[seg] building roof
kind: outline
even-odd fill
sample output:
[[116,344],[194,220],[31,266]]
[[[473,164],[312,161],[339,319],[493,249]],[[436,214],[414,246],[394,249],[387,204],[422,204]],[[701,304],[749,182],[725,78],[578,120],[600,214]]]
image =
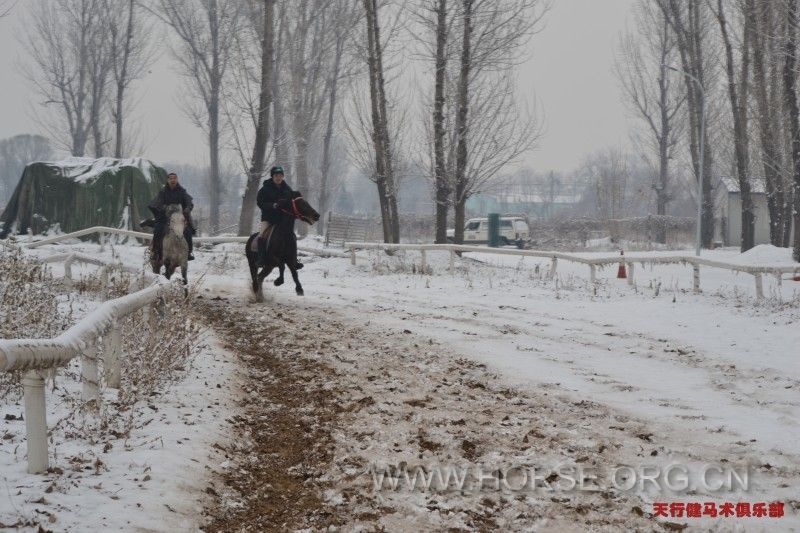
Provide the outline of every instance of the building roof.
[[[739,181],[729,176],[719,176],[719,184],[723,187],[730,193],[739,193],[740,191]],[[765,180],[758,178],[751,178],[749,180],[751,187],[751,192],[755,194],[766,194],[766,185]]]

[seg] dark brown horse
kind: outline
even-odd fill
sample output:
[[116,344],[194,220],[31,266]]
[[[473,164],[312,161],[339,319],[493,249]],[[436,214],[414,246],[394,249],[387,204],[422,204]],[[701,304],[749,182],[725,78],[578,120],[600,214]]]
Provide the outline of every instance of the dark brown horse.
[[296,293],[302,296],[304,292],[299,280],[297,272],[297,243],[294,231],[294,224],[297,219],[312,225],[321,217],[296,191],[291,203],[291,209],[282,210],[281,220],[272,228],[267,247],[267,265],[259,268],[256,263],[257,253],[254,247],[259,233],[252,234],[246,243],[246,255],[250,271],[253,291],[257,301],[263,301],[262,283],[275,267],[279,267],[279,276],[274,283],[277,287],[283,283],[284,266],[288,266],[295,284]]

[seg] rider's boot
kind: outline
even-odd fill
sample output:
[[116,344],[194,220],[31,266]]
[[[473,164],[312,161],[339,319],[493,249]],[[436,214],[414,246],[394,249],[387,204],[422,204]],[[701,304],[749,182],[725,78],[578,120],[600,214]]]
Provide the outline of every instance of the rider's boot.
[[267,260],[266,241],[267,240],[257,236],[257,255],[256,262],[257,266],[261,267],[265,267]]

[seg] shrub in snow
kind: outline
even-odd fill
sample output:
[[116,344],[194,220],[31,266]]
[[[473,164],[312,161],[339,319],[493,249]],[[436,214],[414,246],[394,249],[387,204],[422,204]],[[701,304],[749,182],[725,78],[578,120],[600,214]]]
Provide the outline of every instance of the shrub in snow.
[[[60,285],[45,265],[24,255],[18,246],[0,247],[0,338],[6,339],[17,338],[48,338],[57,336],[72,323],[71,309],[64,310],[59,306],[64,297],[59,297]],[[11,373],[1,372],[0,377],[0,400],[11,394],[16,400],[21,394],[21,388],[19,384],[19,373]]]

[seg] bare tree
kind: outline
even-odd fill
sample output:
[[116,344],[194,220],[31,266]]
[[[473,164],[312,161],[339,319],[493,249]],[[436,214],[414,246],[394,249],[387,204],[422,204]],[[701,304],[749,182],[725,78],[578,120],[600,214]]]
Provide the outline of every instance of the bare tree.
[[238,232],[240,236],[249,235],[251,230],[258,188],[264,172],[265,160],[269,135],[269,113],[272,102],[273,73],[274,9],[275,0],[263,0],[263,4],[261,40],[261,68],[259,100],[255,123],[255,137],[251,162],[240,214]]
[[[689,150],[695,179],[699,180],[701,175],[699,158],[700,148],[700,134],[703,110],[701,104],[704,92],[706,104],[710,102],[709,96],[711,92],[709,56],[714,55],[709,50],[707,35],[709,31],[709,11],[707,2],[684,2],[680,0],[656,0],[675,33],[684,77],[687,101],[689,124]],[[703,247],[710,247],[714,234],[714,213],[712,192],[713,158],[709,132],[707,127],[703,148],[704,156],[702,175],[703,203],[702,207],[701,238]],[[708,105],[704,111],[708,112]]]
[[797,32],[798,22],[797,4],[795,0],[786,0],[787,9],[786,40],[786,57],[783,74],[784,89],[789,119],[791,135],[791,153],[793,172],[793,182],[792,193],[793,197],[794,239],[793,258],[800,263],[800,108],[798,104],[796,81],[797,53]]
[[156,0],[157,9],[152,11],[173,30],[179,45],[173,50],[174,56],[188,82],[185,89],[191,100],[185,102],[186,114],[208,135],[209,161],[209,178],[210,224],[212,232],[220,227],[220,202],[223,187],[220,171],[220,140],[224,125],[221,121],[222,109],[221,100],[223,83],[234,49],[233,43],[240,26],[241,3],[237,0]]
[[783,219],[785,202],[782,173],[783,164],[781,154],[781,122],[780,82],[777,75],[782,53],[776,53],[780,48],[778,44],[780,33],[776,31],[778,20],[775,13],[780,11],[770,2],[749,3],[747,16],[753,22],[750,26],[753,57],[753,90],[757,112],[755,118],[757,123],[760,143],[760,157],[764,174],[770,223],[770,239],[773,244],[779,246],[783,244],[784,223]]
[[327,118],[322,143],[322,157],[320,173],[318,211],[324,216],[317,226],[319,234],[323,234],[325,230],[325,219],[324,215],[328,212],[334,186],[337,181],[331,174],[333,170],[332,159],[332,154],[336,109],[338,101],[341,81],[351,76],[355,69],[355,65],[346,54],[348,44],[352,34],[351,28],[357,25],[362,14],[357,2],[352,0],[336,0],[333,5],[333,51],[333,57],[326,81],[326,90],[328,98]]
[[[732,41],[728,27],[726,12],[722,0],[718,0],[715,14],[718,20],[725,51],[728,92],[733,119],[736,170],[740,189],[742,229],[741,248],[744,252],[754,246],[755,230],[755,216],[749,176],[748,119],[748,98],[750,67],[750,45],[752,20],[750,16],[753,10],[752,4],[753,0],[745,0],[745,10],[743,34],[741,40],[740,61],[738,66],[735,62]],[[736,69],[741,69],[737,79]]]
[[430,165],[433,178],[435,219],[435,243],[447,243],[447,220],[449,208],[451,204],[452,180],[448,174],[445,141],[447,132],[445,110],[447,96],[448,66],[454,51],[451,29],[455,18],[457,0],[420,0],[413,10],[414,18],[422,31],[414,34],[422,48],[421,56],[424,60],[433,62],[433,101],[425,104],[430,114],[430,130],[426,130],[428,141],[432,146],[430,153]]
[[[331,66],[340,71],[345,42],[348,36],[345,32],[355,23],[355,19],[345,20],[346,10],[353,10],[348,1],[322,0],[314,2],[299,0],[286,6],[286,21],[285,56],[288,78],[291,90],[287,108],[291,123],[294,156],[292,161],[295,187],[310,197],[321,198],[321,177],[312,171],[309,163],[311,147],[314,143],[326,106],[330,112],[331,79],[329,74]],[[298,228],[301,234],[308,229],[304,225]],[[340,24],[349,26],[336,28]]]
[[34,84],[45,108],[55,109],[56,113],[40,118],[40,122],[51,137],[61,144],[75,156],[84,156],[90,137],[94,134],[95,152],[102,151],[101,120],[102,100],[107,79],[107,58],[100,0],[36,0],[30,4],[29,19],[25,21],[22,41],[32,60],[19,65],[22,72]]
[[0,0],[0,19],[10,14],[17,2],[17,0]]
[[[497,99],[501,106],[509,103],[509,90],[505,91],[505,97],[499,97],[484,88],[492,86],[492,82],[483,85],[484,92],[476,90],[487,73],[499,72],[508,79],[510,72],[519,62],[524,45],[533,34],[549,5],[539,0],[461,0],[460,17],[462,34],[460,44],[461,48],[456,96],[455,127],[455,158],[453,176],[453,204],[455,208],[455,243],[463,242],[466,202],[472,193],[479,191],[481,187],[475,185],[483,180],[469,173],[469,169],[483,170],[482,166],[475,160],[481,159],[470,153],[470,144],[479,148],[482,142],[472,143],[470,137],[476,133],[470,126],[474,106],[492,108],[491,104],[485,105],[483,99]],[[534,124],[524,127],[511,129],[512,137],[507,137],[513,149],[505,153],[490,142],[487,146],[497,153],[496,161],[502,163],[492,175],[496,176],[502,166],[512,161],[532,146],[536,137]],[[480,128],[483,134],[487,128],[481,123]],[[529,138],[514,139],[518,135],[525,135]]]
[[608,148],[588,157],[584,163],[583,170],[591,188],[592,195],[595,201],[596,216],[603,220],[618,219],[623,217],[627,214],[625,209],[628,192],[629,169],[626,155],[619,148]]
[[48,139],[39,135],[22,134],[0,141],[0,203],[7,201],[11,196],[24,168],[30,163],[36,161],[45,161],[53,157],[53,150]]
[[[640,0],[635,7],[635,30],[626,32],[621,38],[618,55],[615,62],[615,70],[628,104],[638,118],[645,122],[646,134],[645,146],[656,155],[657,178],[652,185],[656,195],[656,209],[658,215],[666,215],[667,206],[673,197],[670,181],[669,160],[673,158],[680,130],[677,117],[685,101],[685,93],[674,86],[668,68],[677,53],[677,46],[674,34],[663,12],[654,4],[646,0]],[[656,236],[657,242],[666,243],[666,230],[660,227]]]
[[128,111],[128,90],[133,82],[142,77],[155,57],[155,48],[150,43],[154,37],[145,31],[145,19],[138,0],[103,0],[102,8],[104,23],[107,29],[110,62],[109,66],[113,87],[113,96],[111,116],[114,127],[114,157],[121,158],[130,147],[131,143],[126,141],[128,134],[126,115]]
[[379,10],[380,6],[378,0],[363,0],[364,11],[367,30],[367,50],[366,55],[368,68],[372,124],[371,135],[374,152],[374,180],[377,186],[383,226],[384,242],[391,243],[399,243],[399,218],[397,196],[397,186],[393,167],[392,146],[389,130],[384,62],[384,44],[381,38]]

